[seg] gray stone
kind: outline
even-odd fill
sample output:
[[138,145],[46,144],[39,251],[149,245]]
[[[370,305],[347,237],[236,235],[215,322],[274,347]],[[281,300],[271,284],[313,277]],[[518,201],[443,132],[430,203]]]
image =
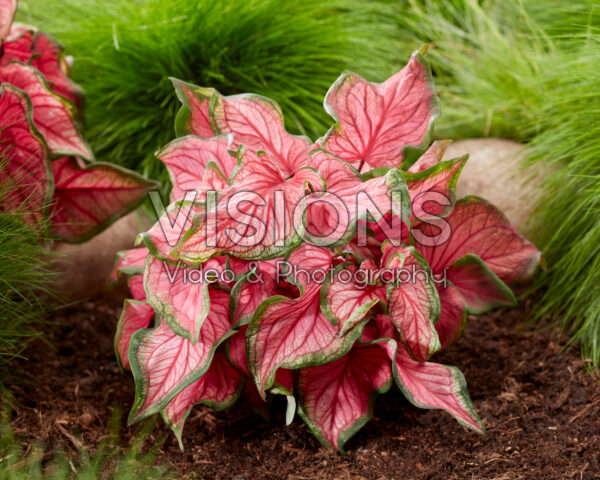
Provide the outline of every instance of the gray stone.
[[[56,268],[61,274],[55,287],[68,301],[75,301],[94,298],[106,294],[108,282],[115,260],[116,253],[121,250],[132,248],[137,234],[147,229],[150,223],[144,214],[140,212],[133,212],[117,221],[112,225],[94,238],[82,244],[69,244],[58,242],[53,246],[58,256]],[[124,298],[127,293],[126,287],[122,281],[119,286],[110,290],[109,295],[118,298]]]

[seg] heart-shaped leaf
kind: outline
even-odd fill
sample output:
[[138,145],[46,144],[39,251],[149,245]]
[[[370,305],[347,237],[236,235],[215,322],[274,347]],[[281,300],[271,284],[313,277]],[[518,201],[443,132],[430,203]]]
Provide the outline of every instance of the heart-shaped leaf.
[[386,302],[386,292],[384,286],[371,285],[365,282],[348,281],[339,273],[343,270],[344,274],[354,279],[357,275],[358,267],[347,262],[337,266],[323,284],[320,293],[320,303],[322,311],[326,318],[339,327],[339,334],[344,334],[362,321],[373,307],[380,302]]
[[389,260],[384,264],[386,268],[400,272],[397,281],[387,286],[387,301],[389,315],[398,332],[403,343],[414,358],[421,362],[425,361],[440,348],[439,338],[435,329],[435,325],[440,315],[440,304],[439,297],[426,261],[416,251],[413,247],[393,247],[387,242],[384,246],[384,254]]
[[199,269],[189,269],[182,265],[172,266],[150,255],[146,262],[144,274],[144,285],[148,302],[156,311],[164,322],[177,334],[182,336],[195,344],[198,340],[203,322],[211,309],[209,294],[209,283]]
[[134,423],[163,409],[175,395],[202,376],[209,368],[215,351],[219,344],[230,335],[228,306],[229,300],[227,293],[217,289],[210,289],[211,309],[203,323],[197,343],[194,344],[187,339],[176,334],[166,323],[162,322],[152,329],[143,329],[132,335],[129,351],[129,359],[136,386],[136,398],[129,417],[129,422]]
[[392,371],[397,384],[404,395],[412,404],[420,408],[435,409],[442,409],[454,416],[460,424],[477,432],[485,435],[485,428],[473,406],[467,388],[464,376],[458,368],[430,362],[416,362],[402,346],[398,346],[394,339],[393,330],[389,317],[380,314],[376,319],[379,340],[392,361]]
[[326,135],[320,143],[325,150],[356,166],[360,172],[365,164],[373,168],[388,166],[399,167],[404,159],[404,149],[408,146],[420,147],[426,142],[432,123],[439,113],[438,103],[434,92],[429,65],[419,52],[415,52],[407,65],[399,72],[380,84],[371,83],[351,72],[343,73],[330,89],[325,100],[325,106],[329,114],[338,122]]
[[289,176],[302,167],[306,165],[311,143],[307,137],[290,135],[285,129],[282,112],[278,104],[271,99],[254,94],[246,94],[224,97],[214,90],[210,105],[210,120],[215,134],[233,133],[234,145],[241,144],[255,152],[264,151],[271,155],[285,176]]
[[429,362],[420,363],[413,360],[404,349],[399,348],[393,370],[398,385],[408,400],[416,406],[422,408],[438,408],[446,411],[455,417],[459,423],[481,434],[485,434],[485,428],[479,417],[475,411],[469,396],[464,376],[458,368]]
[[436,217],[446,216],[450,212],[455,201],[455,191],[458,178],[469,156],[463,156],[461,158],[449,161],[440,162],[428,169],[417,173],[404,173],[404,177],[406,181],[412,205],[413,217],[423,218],[427,216]]
[[299,404],[298,412],[318,439],[327,446],[343,451],[344,444],[373,416],[373,404],[375,396],[388,390],[392,380],[392,369],[386,352],[377,344],[357,344],[345,356],[324,365],[300,369],[298,380]]
[[179,136],[191,133],[204,137],[222,134],[233,134],[233,147],[236,148],[241,145],[255,153],[262,151],[269,153],[275,160],[282,172],[288,176],[305,165],[311,144],[308,138],[289,134],[285,129],[282,112],[278,104],[271,99],[254,94],[245,94],[224,97],[214,89],[200,87],[172,78],[178,96],[183,105],[176,119],[176,130]]
[[474,196],[468,196],[457,200],[451,214],[444,219],[448,225],[450,234],[449,238],[441,235],[439,241],[435,238],[439,233],[439,227],[423,222],[415,222],[413,229],[421,232],[429,244],[433,243],[433,246],[424,245],[422,239],[415,235],[417,249],[422,253],[434,273],[441,273],[455,261],[468,254],[474,254],[481,258],[494,273],[503,281],[508,284],[527,279],[535,272],[539,264],[541,254],[532,243],[522,237],[499,210],[481,198]]
[[134,300],[126,299],[117,326],[114,342],[115,351],[118,363],[124,370],[130,370],[128,355],[128,351],[132,334],[141,329],[147,328],[154,317],[155,313],[152,307],[144,302]]
[[223,352],[216,352],[208,370],[204,375],[178,393],[168,404],[162,412],[163,418],[175,434],[181,449],[183,450],[182,433],[185,421],[195,404],[205,404],[218,411],[228,408],[234,404],[242,393],[244,384],[243,377],[228,361]]
[[[228,187],[228,181],[237,163],[237,157],[228,150],[231,137],[223,136],[205,139],[192,135],[176,139],[155,154],[166,165],[173,186],[171,192],[171,202],[184,199],[186,192],[194,191],[200,194],[205,190],[222,190]],[[207,172],[207,169],[216,169],[218,172]],[[213,179],[217,179],[216,185]]]
[[75,243],[85,241],[109,226],[116,220],[139,205],[143,201],[148,190],[158,188],[158,184],[147,180],[133,172],[111,164],[96,162],[82,169],[75,158],[64,157],[52,162],[55,186],[54,201],[52,209],[52,232],[55,237],[64,241]]
[[52,92],[39,72],[32,67],[19,62],[11,62],[0,68],[0,83],[6,82],[26,92],[32,103],[34,124],[44,138],[53,157],[76,155],[89,160],[93,160],[93,153],[85,141],[75,119],[77,114],[76,107],[68,100]]
[[470,314],[476,315],[484,313],[494,308],[506,306],[512,306],[516,305],[516,299],[510,288],[476,255],[469,254],[452,263],[447,272],[447,280],[458,289]]
[[214,136],[209,117],[209,108],[210,100],[213,95],[213,89],[209,88],[202,88],[197,86],[174,78],[170,78],[175,88],[176,94],[183,105],[177,115],[175,122],[175,129],[178,137],[190,134],[194,134],[203,138],[209,138]]
[[10,211],[20,211],[25,213],[24,220],[31,224],[39,224],[52,197],[54,183],[45,145],[39,133],[33,125],[31,102],[24,92],[8,84],[3,84],[0,88],[0,156],[3,184],[7,190],[4,194],[3,201],[4,208]]
[[68,78],[69,67],[63,56],[62,46],[54,39],[48,35],[38,31],[31,27],[20,25],[13,25],[9,35],[3,45],[3,54],[0,58],[0,65],[4,65],[14,60],[29,64],[42,74],[52,91],[69,100],[80,109],[83,103],[83,91]]
[[441,285],[437,286],[440,301],[441,311],[439,319],[435,326],[440,339],[441,349],[444,349],[456,341],[462,333],[467,321],[467,310],[464,303],[465,302],[459,291],[449,282],[445,287]]

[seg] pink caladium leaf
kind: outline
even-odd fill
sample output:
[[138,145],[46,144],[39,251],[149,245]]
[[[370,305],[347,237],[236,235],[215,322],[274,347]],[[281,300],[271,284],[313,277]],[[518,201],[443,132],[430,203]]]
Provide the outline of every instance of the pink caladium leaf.
[[[35,68],[41,72],[51,89],[56,93],[66,98],[75,104],[80,109],[83,105],[83,90],[69,79],[69,67],[63,56],[63,48],[53,37],[41,32],[33,31],[31,37],[33,41],[30,45],[31,53],[28,62]],[[26,34],[23,38],[28,39],[30,36]]]
[[172,183],[171,202],[183,200],[187,191],[201,192],[205,190],[225,190],[228,186],[228,181],[237,163],[237,158],[229,149],[231,137],[223,136],[205,139],[193,135],[189,135],[172,141],[155,155],[166,165]]
[[52,211],[52,233],[58,239],[69,242],[81,242],[90,238],[111,224],[115,220],[136,207],[142,202],[148,190],[159,187],[157,183],[147,180],[133,172],[111,164],[96,162],[82,169],[76,158],[64,157],[52,162],[55,187]]
[[352,436],[373,416],[372,408],[375,395],[386,391],[390,388],[392,380],[392,370],[386,351],[377,344],[357,344],[344,356],[328,364],[300,369],[298,381],[299,403],[298,412],[318,439],[327,446],[343,451],[344,444]]
[[151,306],[141,301],[126,299],[117,326],[114,342],[115,352],[119,366],[126,370],[130,370],[128,354],[131,336],[138,330],[147,328],[155,316],[155,312]]
[[80,109],[83,103],[83,91],[68,78],[69,67],[63,56],[63,50],[60,44],[51,37],[31,27],[16,24],[11,27],[10,33],[3,45],[3,54],[0,58],[0,65],[4,65],[12,61],[19,61],[29,64],[42,74],[52,91],[69,100]]
[[441,347],[435,325],[440,315],[440,305],[439,296],[426,261],[413,247],[394,247],[387,242],[384,246],[384,253],[383,264],[389,269],[400,272],[398,279],[387,286],[387,302],[390,319],[397,329],[402,342],[413,357],[417,360],[422,362],[426,360]]
[[416,160],[414,164],[410,166],[407,170],[408,173],[418,173],[427,170],[441,162],[444,153],[452,141],[450,140],[440,140],[432,142],[432,144],[423,155]]
[[311,153],[310,165],[317,169],[324,179],[327,189],[324,195],[319,192],[313,193],[308,201],[309,205],[307,215],[307,234],[304,238],[315,244],[330,247],[346,245],[354,235],[359,221],[373,219],[377,221],[384,217],[387,213],[391,213],[401,220],[408,221],[410,213],[410,197],[406,183],[398,170],[390,169],[385,175],[364,180],[352,165],[322,150],[318,149]]
[[413,217],[423,218],[428,217],[438,217],[445,216],[450,212],[455,201],[455,191],[458,178],[469,156],[464,156],[458,159],[448,161],[440,162],[426,170],[416,173],[404,173],[404,177],[406,181],[410,195]]
[[186,387],[204,375],[210,366],[215,351],[219,344],[233,333],[230,329],[228,308],[229,300],[227,293],[218,289],[210,289],[210,311],[202,325],[197,343],[194,344],[187,339],[177,334],[165,323],[161,321],[155,328],[137,331],[132,337],[129,352],[129,359],[136,385],[136,398],[129,417],[130,423],[136,422],[162,410],[174,396]]
[[11,62],[0,68],[0,82],[6,82],[26,92],[32,103],[34,124],[44,138],[53,157],[76,155],[89,160],[93,160],[93,154],[83,137],[75,118],[77,114],[76,107],[68,100],[52,92],[41,74],[31,66],[18,62]]
[[499,210],[484,200],[475,196],[469,196],[458,199],[451,213],[446,219],[448,235],[441,233],[439,227],[426,222],[416,223],[413,228],[417,248],[423,255],[435,274],[441,273],[455,261],[468,254],[477,255],[503,281],[508,284],[531,277],[539,265],[541,254],[532,243],[522,237]]
[[[144,272],[144,287],[148,303],[160,314],[163,321],[169,325],[174,332],[196,343],[203,322],[210,310],[209,285],[218,283],[230,277],[235,278],[236,272],[227,257],[217,257],[197,267],[190,267],[181,263],[174,265],[151,256],[147,256]],[[225,270],[229,270],[227,276],[223,274]]]
[[163,417],[176,436],[181,449],[183,450],[182,433],[185,421],[194,405],[199,404],[205,404],[218,411],[228,408],[234,404],[241,394],[244,386],[243,376],[230,364],[223,351],[217,351],[214,356],[210,367],[204,375],[178,393],[168,404],[162,412]]
[[182,104],[182,106],[175,121],[175,128],[177,136],[181,137],[189,134],[193,134],[203,138],[208,138],[214,136],[209,117],[209,106],[214,90],[210,88],[202,88],[192,84],[184,82],[174,78],[170,78],[173,84],[177,95]]
[[115,265],[111,274],[110,281],[112,283],[116,282],[120,274],[125,274],[129,276],[139,274],[143,274],[146,259],[150,251],[145,247],[141,247],[117,252]]
[[285,179],[273,161],[266,155],[257,156],[251,153],[244,155],[231,181],[232,187],[217,198],[215,209],[208,209],[208,218],[197,222],[183,237],[170,255],[189,263],[202,263],[214,256],[225,254],[248,260],[270,259],[285,255],[290,250],[299,244],[305,227],[305,197],[308,189],[323,190],[323,180],[317,171],[311,168],[304,168],[297,171],[292,177]]
[[468,254],[452,263],[447,272],[447,279],[460,293],[469,312],[476,315],[484,313],[491,309],[506,306],[515,306],[516,298],[510,288],[476,255]]
[[34,54],[30,61],[31,65],[40,71],[54,92],[66,98],[75,104],[80,109],[83,105],[83,90],[69,79],[69,66],[63,55],[63,47],[52,37],[44,33],[36,32],[33,46]]
[[31,101],[24,92],[8,84],[3,84],[0,88],[0,158],[3,162],[2,169],[3,183],[8,186],[8,190],[3,199],[3,205],[11,211],[20,211],[27,212],[24,219],[32,224],[38,224],[52,196],[54,184],[50,164],[48,160],[46,146],[41,136],[33,124]]
[[176,79],[172,79],[182,106],[176,121],[176,130],[179,136],[191,133],[204,137],[222,134],[233,134],[234,146],[242,145],[255,153],[262,151],[269,153],[275,160],[282,172],[287,176],[306,165],[306,159],[312,145],[308,138],[289,134],[285,129],[282,112],[278,104],[271,99],[254,94],[246,94],[230,96],[223,96],[214,89],[199,87]]
[[14,15],[16,11],[17,5],[17,0],[0,0],[0,42],[5,39],[8,35],[12,24]]
[[144,285],[148,303],[161,315],[161,319],[177,334],[189,340],[194,344],[198,342],[202,324],[211,309],[209,294],[209,283],[198,270],[189,269],[182,265],[173,266],[154,257],[149,256],[146,262],[144,274]]
[[435,326],[437,332],[440,339],[441,349],[444,349],[454,342],[459,338],[463,331],[467,321],[467,310],[465,306],[465,302],[459,291],[449,282],[447,286],[439,285],[437,286],[440,302],[441,310],[439,319]]
[[[386,291],[384,285],[369,284],[368,279],[369,271],[361,266],[361,270],[350,262],[346,262],[337,266],[323,284],[320,293],[320,303],[323,314],[334,324],[338,326],[339,334],[344,334],[363,320],[374,306],[381,302],[386,302]],[[359,275],[361,282],[344,280],[341,271],[347,272],[354,277]],[[377,273],[378,269],[371,271]]]
[[399,348],[396,357],[393,370],[398,385],[408,400],[416,406],[422,408],[435,408],[444,410],[453,415],[460,424],[477,432],[485,435],[485,427],[474,409],[469,396],[464,376],[458,368],[435,363],[427,362],[422,363],[414,361],[405,350]]
[[437,98],[434,92],[429,66],[421,53],[415,52],[407,65],[399,72],[381,84],[370,83],[361,77],[350,72],[343,73],[330,89],[325,100],[325,107],[338,123],[329,131],[320,143],[324,149],[356,166],[360,172],[365,164],[373,168],[388,166],[397,167],[401,165],[404,158],[404,149],[409,146],[420,147],[426,142],[432,123],[439,113]]
[[212,127],[215,134],[233,133],[235,144],[241,144],[255,152],[265,151],[273,158],[285,176],[289,176],[307,163],[306,159],[311,147],[311,142],[307,137],[291,135],[285,130],[282,111],[277,103],[268,98],[253,94],[246,94],[224,97],[214,90],[210,105],[210,118]]
[[402,346],[397,346],[394,337],[390,318],[384,315],[380,315],[375,319],[381,343],[392,362],[392,371],[397,384],[404,395],[412,404],[420,408],[433,409],[441,409],[451,414],[460,424],[481,434],[485,435],[485,428],[473,406],[468,392],[464,376],[458,368],[430,362],[416,362]]
[[127,281],[127,284],[132,297],[137,301],[146,302],[146,293],[144,287],[143,274],[137,274],[129,277]]

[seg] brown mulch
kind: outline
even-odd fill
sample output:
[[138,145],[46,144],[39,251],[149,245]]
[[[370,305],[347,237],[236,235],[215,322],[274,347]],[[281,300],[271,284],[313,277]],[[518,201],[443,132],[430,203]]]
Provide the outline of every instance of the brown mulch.
[[[170,463],[180,472],[199,478],[248,479],[510,479],[600,479],[600,388],[595,378],[585,372],[585,365],[576,352],[561,353],[556,333],[548,330],[531,335],[517,328],[530,307],[526,304],[511,310],[502,310],[471,320],[462,339],[448,351],[437,357],[436,361],[457,365],[465,374],[475,406],[487,427],[488,437],[484,438],[463,428],[448,415],[439,411],[417,409],[406,402],[398,392],[391,392],[377,399],[374,418],[347,445],[348,454],[342,455],[323,448],[297,417],[291,427],[285,427],[280,419],[269,424],[256,416],[242,403],[226,412],[217,413],[205,407],[198,407],[191,415],[184,432],[185,453],[180,451],[173,436],[168,436],[161,450],[160,459]],[[114,407],[129,410],[134,396],[133,381],[117,369],[113,353],[112,336],[120,308],[108,300],[87,303],[55,314],[49,337],[55,349],[42,342],[33,344],[27,353],[30,359],[20,365],[36,377],[36,382],[12,387],[18,404],[13,415],[12,426],[18,434],[53,445],[61,444],[71,449],[79,442],[93,447],[107,431],[107,425]],[[125,443],[131,434],[124,417],[122,431]],[[155,430],[154,438],[167,431],[161,423]]]

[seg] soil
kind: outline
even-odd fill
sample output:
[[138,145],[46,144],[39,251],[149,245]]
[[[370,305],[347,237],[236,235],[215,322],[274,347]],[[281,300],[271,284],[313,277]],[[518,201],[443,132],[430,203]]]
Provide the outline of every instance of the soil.
[[[190,416],[184,432],[185,451],[181,452],[169,430],[158,421],[152,438],[167,435],[159,454],[159,461],[170,463],[179,473],[206,479],[486,479],[600,479],[600,390],[596,378],[586,372],[586,364],[575,351],[563,353],[557,332],[549,329],[531,334],[518,328],[532,306],[526,302],[515,309],[497,311],[471,320],[462,339],[435,360],[456,365],[465,373],[474,404],[487,427],[488,435],[484,438],[463,428],[447,414],[439,411],[416,409],[394,391],[379,397],[375,405],[375,416],[347,445],[348,454],[343,455],[323,448],[298,418],[287,428],[280,419],[270,423],[253,414],[243,402],[225,412],[215,412],[207,407],[198,407]],[[115,408],[130,409],[134,395],[133,381],[118,370],[113,353],[112,338],[120,307],[107,300],[86,303],[54,315],[48,338],[53,347],[43,342],[32,344],[21,366],[36,377],[35,383],[13,386],[16,402],[12,423],[16,432],[30,439],[74,449],[80,443],[92,447],[106,434],[111,413]],[[128,428],[123,413],[122,426],[123,443],[127,442],[133,430]]]

